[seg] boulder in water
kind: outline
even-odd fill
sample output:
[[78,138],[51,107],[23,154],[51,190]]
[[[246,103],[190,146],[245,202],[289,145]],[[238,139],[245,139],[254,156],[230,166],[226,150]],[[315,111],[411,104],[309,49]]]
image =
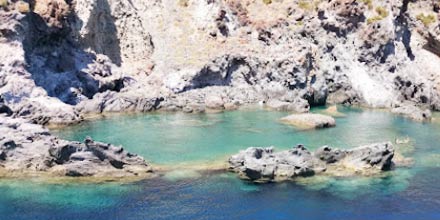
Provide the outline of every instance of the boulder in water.
[[303,129],[312,129],[327,128],[336,126],[336,122],[334,118],[333,117],[319,114],[305,113],[303,114],[293,114],[288,116],[281,119],[282,122],[291,125],[293,125],[298,128]]
[[323,114],[328,115],[334,117],[345,117],[345,114],[338,111],[338,109],[336,105],[334,105],[329,107],[323,111],[322,112]]

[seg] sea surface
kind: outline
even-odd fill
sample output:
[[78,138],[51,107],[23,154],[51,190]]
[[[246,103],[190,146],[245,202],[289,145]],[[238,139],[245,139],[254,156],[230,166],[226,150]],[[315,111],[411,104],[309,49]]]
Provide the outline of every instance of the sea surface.
[[[132,183],[50,183],[38,178],[16,179],[0,179],[0,219],[76,219],[239,219],[309,219],[324,220],[328,219],[421,220],[440,220],[440,122],[417,123],[383,111],[340,107],[340,111],[346,116],[336,118],[337,124],[335,128],[319,130],[302,130],[280,123],[278,119],[289,114],[253,108],[230,112],[206,114],[159,113],[128,115],[115,115],[52,132],[65,139],[81,141],[88,135],[96,140],[113,143],[142,156],[154,166],[168,167],[169,171],[159,177]],[[414,166],[406,168],[401,167],[377,177],[358,177],[340,178],[319,176],[288,182],[268,184],[254,184],[238,179],[235,174],[220,171],[199,172],[191,168],[225,163],[229,155],[251,146],[274,146],[277,150],[288,149],[298,144],[303,144],[311,150],[326,145],[342,148],[354,147],[375,142],[391,141],[409,139],[409,143],[396,146],[399,153],[414,159]],[[324,109],[312,109],[318,113]]]

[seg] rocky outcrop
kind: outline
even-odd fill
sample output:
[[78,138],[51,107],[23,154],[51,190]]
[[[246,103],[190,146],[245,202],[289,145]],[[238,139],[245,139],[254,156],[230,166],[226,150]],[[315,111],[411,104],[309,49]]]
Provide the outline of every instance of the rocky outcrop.
[[409,104],[405,104],[407,105],[398,106],[392,109],[391,112],[402,116],[419,122],[430,121],[432,117],[432,112],[428,109],[423,110],[422,108]]
[[[226,1],[222,0],[198,1],[148,0],[34,0],[30,1],[7,1],[0,6],[0,76],[0,94],[5,99],[1,111],[37,124],[45,125],[79,123],[87,113],[166,110],[198,113],[213,110],[232,110],[241,105],[252,103],[266,103],[266,107],[277,110],[304,113],[309,111],[310,107],[328,104],[363,105],[371,107],[390,108],[407,105],[434,110],[440,110],[440,75],[438,3],[428,1],[383,1],[330,0],[310,3],[306,1],[276,1],[266,4],[259,0]],[[398,107],[393,111],[419,120],[429,118],[428,113],[405,107]],[[313,122],[309,127],[333,126],[333,122],[327,118],[325,122]]]
[[105,178],[136,177],[140,177],[148,175],[151,171],[151,167],[139,156],[129,153],[122,148],[113,145],[93,141],[91,138],[87,138],[84,143],[67,141],[58,138],[51,135],[48,130],[39,125],[32,124],[23,119],[7,117],[0,115],[0,168],[3,174],[13,176],[28,175],[32,175],[36,173],[46,173],[52,176],[84,176]]
[[76,106],[76,109],[84,114],[88,113],[129,112],[146,112],[156,110],[158,109],[160,104],[163,100],[163,98],[159,96],[151,96],[149,97],[143,94],[138,91],[133,91],[126,93],[119,93],[112,91],[108,91],[96,94],[93,99],[85,101]]
[[301,113],[310,111],[309,110],[309,105],[305,100],[301,99],[294,100],[293,102],[282,101],[275,99],[271,99],[273,100],[269,100],[266,102],[266,106],[271,109],[279,111],[291,111]]
[[122,148],[109,144],[94,141],[90,138],[86,138],[85,143],[75,142],[71,142],[65,145],[59,146],[52,146],[49,150],[49,155],[54,158],[56,166],[50,168],[52,172],[63,174],[67,176],[92,176],[109,175],[109,177],[114,176],[142,176],[152,171],[151,169],[142,158],[136,155],[129,153]]
[[[72,104],[74,114],[115,111],[149,111],[158,109],[200,112],[204,109],[233,109],[242,104],[265,102],[269,108],[285,111],[307,112],[311,106],[330,104],[364,105],[389,108],[403,102],[426,105],[430,109],[440,109],[439,84],[437,54],[426,48],[437,48],[438,19],[434,16],[436,6],[424,0],[408,7],[400,1],[388,2],[365,2],[340,0],[322,1],[318,3],[284,2],[275,1],[268,5],[256,0],[236,1],[188,1],[184,4],[174,1],[131,1],[97,0],[91,1],[37,0],[31,2],[27,11],[16,2],[9,2],[1,12],[1,50],[16,53],[1,56],[1,71],[8,74],[0,77],[0,92],[13,111],[19,111],[31,103],[38,109],[46,109],[56,102],[64,102],[66,112],[37,116],[28,118],[62,118],[62,114],[72,115]],[[68,116],[63,123],[80,122],[81,117]],[[38,123],[51,123],[51,119],[33,120]],[[214,96],[223,99],[212,102]]]
[[336,149],[326,146],[320,148],[314,152],[310,152],[304,146],[299,145],[290,150],[285,151],[275,152],[273,148],[264,148],[252,147],[242,151],[235,155],[229,157],[229,170],[233,172],[238,173],[240,178],[246,179],[257,182],[267,182],[289,180],[299,177],[305,177],[320,174],[325,174],[342,176],[361,175],[370,175],[389,170],[393,167],[393,162],[394,150],[391,143],[378,143],[345,150]]
[[81,47],[90,49],[99,54],[103,54],[109,57],[117,66],[122,66],[126,73],[130,74],[145,73],[151,72],[153,63],[150,58],[154,50],[154,44],[147,25],[147,20],[141,16],[142,10],[154,8],[157,0],[147,1],[135,1],[95,0],[91,2],[87,0],[78,0],[73,3],[74,12],[77,18],[73,21],[75,25],[74,35],[79,41]]
[[292,125],[298,128],[303,129],[313,129],[336,127],[336,122],[334,118],[330,116],[318,114],[306,113],[304,114],[294,114],[281,118],[280,121],[286,124]]

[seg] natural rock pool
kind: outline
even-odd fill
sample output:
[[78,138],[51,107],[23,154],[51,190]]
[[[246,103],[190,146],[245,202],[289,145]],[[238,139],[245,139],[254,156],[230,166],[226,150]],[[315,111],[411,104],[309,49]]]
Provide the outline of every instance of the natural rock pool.
[[[51,183],[38,179],[0,180],[0,219],[400,219],[440,219],[440,123],[419,123],[404,119],[386,112],[351,108],[339,108],[346,117],[337,117],[337,127],[320,130],[302,130],[280,123],[279,119],[289,113],[253,109],[211,114],[156,113],[150,114],[113,116],[54,131],[58,135],[69,140],[82,140],[88,135],[97,140],[122,145],[128,150],[139,154],[156,167],[165,167],[165,173],[159,177],[132,183]],[[410,138],[410,143],[395,146],[400,153],[415,160],[414,166],[407,168],[401,167],[377,177],[358,177],[342,178],[322,176],[300,178],[296,181],[273,184],[254,184],[240,180],[234,174],[218,171],[205,173],[196,171],[193,167],[215,167],[224,163],[230,155],[250,146],[274,146],[279,150],[302,144],[313,150],[323,145],[344,148],[391,140]],[[312,109],[317,113],[323,109]]]

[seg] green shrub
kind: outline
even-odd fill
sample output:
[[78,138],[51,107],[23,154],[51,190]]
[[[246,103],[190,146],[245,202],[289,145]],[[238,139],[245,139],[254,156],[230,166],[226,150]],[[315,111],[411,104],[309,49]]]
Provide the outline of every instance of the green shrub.
[[373,9],[373,4],[372,0],[360,0],[360,2],[362,2],[368,6],[368,9],[371,9],[369,10]]
[[375,16],[367,19],[367,24],[370,24],[381,20],[384,19],[379,16]]
[[0,0],[0,7],[3,7],[4,8],[8,6],[8,0]]
[[376,7],[376,11],[379,15],[380,16],[383,18],[387,17],[389,14],[389,13],[385,8],[378,6],[380,7]]
[[189,3],[189,0],[179,0],[178,4],[183,7],[188,7]]
[[378,8],[377,6],[375,10],[378,15],[375,16],[367,19],[367,24],[370,24],[381,20],[387,17],[388,17],[389,13],[385,8],[379,6]]
[[435,15],[431,14],[426,15],[423,13],[422,13],[418,15],[417,14],[416,19],[420,21],[427,27],[436,21],[436,19]]
[[313,4],[312,4],[308,1],[303,0],[298,2],[298,7],[304,10],[312,10],[313,8]]

